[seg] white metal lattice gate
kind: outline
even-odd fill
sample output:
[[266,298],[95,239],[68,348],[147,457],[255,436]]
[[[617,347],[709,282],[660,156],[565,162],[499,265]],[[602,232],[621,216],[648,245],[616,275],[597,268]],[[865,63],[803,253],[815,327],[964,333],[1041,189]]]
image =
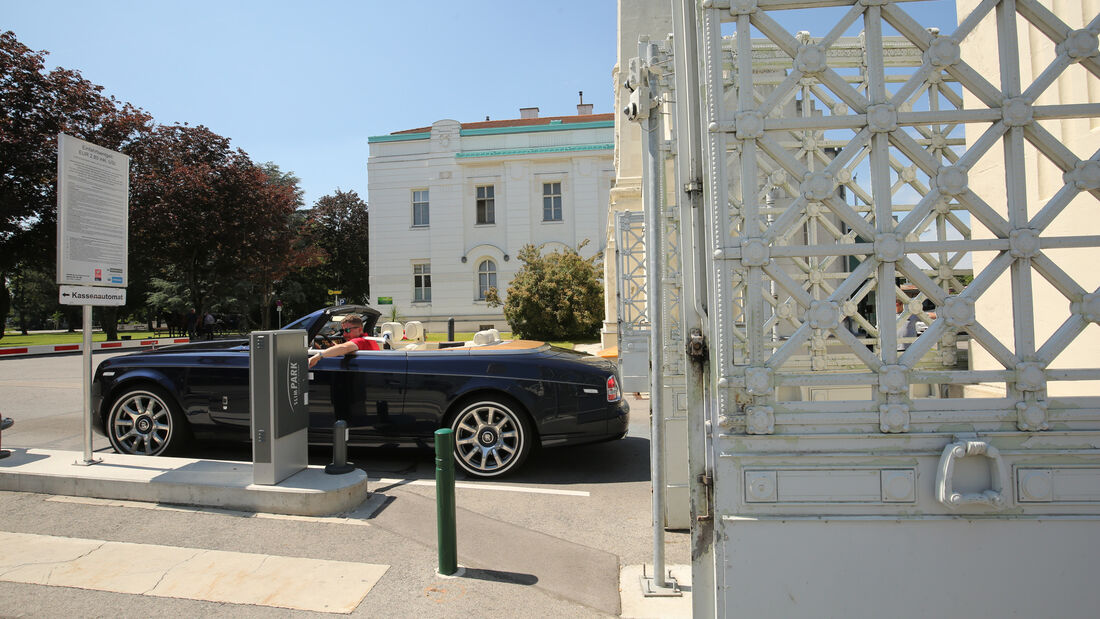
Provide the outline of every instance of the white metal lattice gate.
[[[1036,0],[974,0],[959,8],[959,22],[927,29],[913,17],[923,3],[874,0],[687,0],[675,4],[678,174],[685,299],[706,296],[695,311],[685,310],[682,331],[695,360],[687,365],[692,484],[694,604],[699,616],[1091,616],[1100,605],[1093,567],[1100,548],[1100,274],[1090,263],[1100,257],[1100,109],[1099,2],[1057,3],[1058,15]],[[859,63],[836,60],[856,30]],[[684,93],[700,93],[697,107]]]
[[615,259],[618,279],[616,300],[618,321],[617,327],[620,371],[624,392],[649,392],[649,361],[650,321],[647,315],[647,301],[645,293],[646,275],[645,265],[644,220],[643,213],[636,211],[622,211],[617,213],[614,220],[616,244]]

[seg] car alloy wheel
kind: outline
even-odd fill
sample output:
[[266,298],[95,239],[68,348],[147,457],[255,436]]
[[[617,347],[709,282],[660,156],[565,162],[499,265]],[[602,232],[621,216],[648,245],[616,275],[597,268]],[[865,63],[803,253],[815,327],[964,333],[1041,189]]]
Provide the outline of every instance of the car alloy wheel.
[[139,389],[123,394],[113,405],[107,421],[108,436],[113,447],[120,453],[139,455],[162,455],[172,445],[176,430],[175,417],[163,397],[148,390]]
[[461,468],[474,476],[491,477],[502,475],[518,466],[526,457],[530,449],[530,435],[525,420],[509,406],[499,401],[489,400],[474,403],[464,408],[453,421],[455,459]]

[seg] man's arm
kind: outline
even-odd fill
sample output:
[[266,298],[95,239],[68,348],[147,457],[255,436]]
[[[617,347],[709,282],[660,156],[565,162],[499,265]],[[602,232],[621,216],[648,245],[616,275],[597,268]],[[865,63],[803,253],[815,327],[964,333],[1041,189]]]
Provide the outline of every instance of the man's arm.
[[309,368],[314,367],[319,360],[324,357],[330,357],[343,356],[357,351],[358,347],[353,341],[348,341],[322,350],[309,358]]

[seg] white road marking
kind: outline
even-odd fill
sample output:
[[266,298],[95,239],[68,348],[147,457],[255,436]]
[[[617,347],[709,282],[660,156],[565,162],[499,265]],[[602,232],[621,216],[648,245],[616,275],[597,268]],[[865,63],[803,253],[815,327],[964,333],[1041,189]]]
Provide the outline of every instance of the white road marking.
[[[579,491],[542,488],[483,483],[461,482],[455,482],[456,488],[515,492],[535,494],[545,494],[567,496],[590,497],[590,493],[586,491]],[[435,486],[435,479],[417,479],[379,478],[369,477],[368,481],[388,486],[393,485]]]
[[279,607],[329,613],[351,613],[390,567],[385,565],[289,557],[31,534],[0,532],[0,580],[47,586],[61,586],[140,595]]

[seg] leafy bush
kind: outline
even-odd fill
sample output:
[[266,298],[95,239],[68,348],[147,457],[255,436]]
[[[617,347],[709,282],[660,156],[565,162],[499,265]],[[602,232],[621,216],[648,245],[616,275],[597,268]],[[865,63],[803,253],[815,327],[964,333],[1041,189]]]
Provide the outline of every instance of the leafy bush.
[[523,247],[517,257],[523,264],[507,288],[507,299],[501,300],[496,289],[491,289],[486,297],[491,307],[504,306],[503,313],[516,337],[539,340],[559,340],[591,338],[598,335],[604,315],[604,306],[602,276],[602,252],[585,259],[578,252],[586,245],[586,240],[577,247],[541,255],[541,248],[530,244]]

